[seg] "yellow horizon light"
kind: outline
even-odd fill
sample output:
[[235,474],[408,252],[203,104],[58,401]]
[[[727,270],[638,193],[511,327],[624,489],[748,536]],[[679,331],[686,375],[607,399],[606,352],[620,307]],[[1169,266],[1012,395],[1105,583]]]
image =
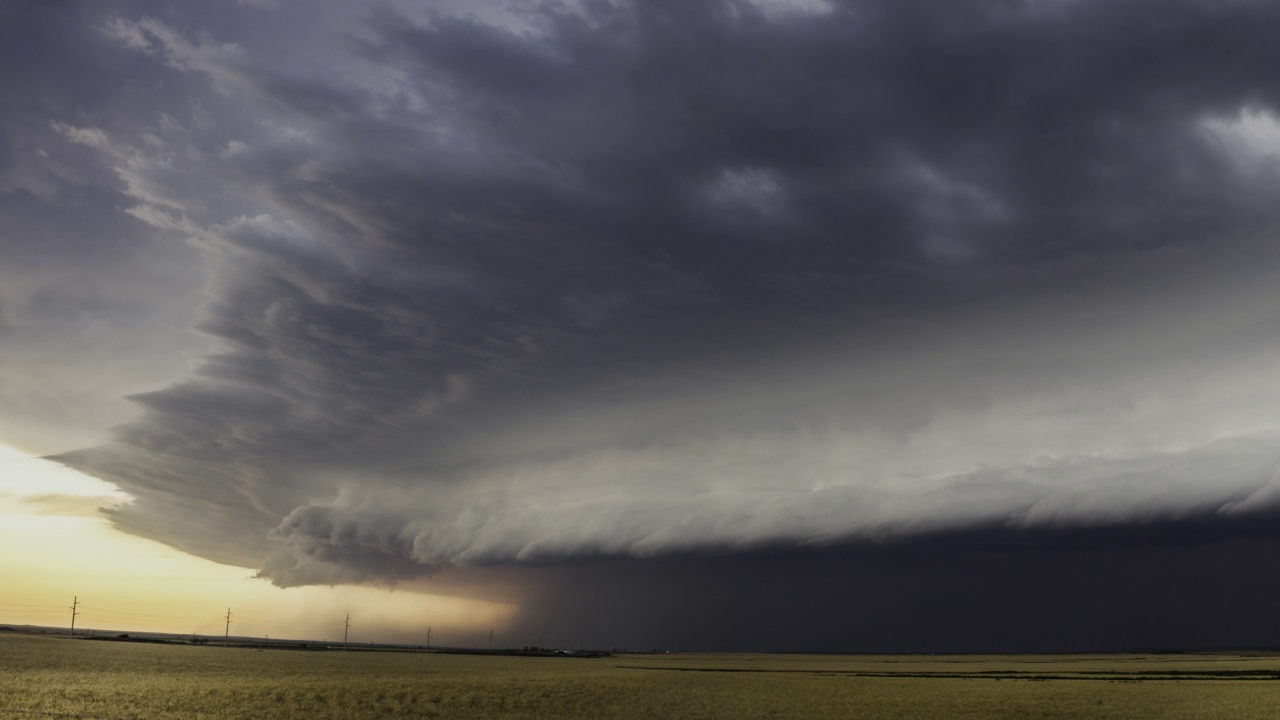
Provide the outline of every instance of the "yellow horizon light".
[[345,614],[352,614],[351,639],[361,641],[421,643],[426,626],[435,628],[435,637],[446,643],[448,635],[462,636],[508,625],[518,609],[514,604],[363,586],[279,588],[253,577],[253,569],[224,565],[192,556],[157,542],[120,532],[96,509],[95,503],[126,503],[129,497],[113,485],[0,445],[0,578],[0,624],[66,627],[70,621],[73,597],[81,602],[77,628],[107,630],[212,635],[224,634],[227,606],[232,610],[230,633],[234,636],[340,641]]

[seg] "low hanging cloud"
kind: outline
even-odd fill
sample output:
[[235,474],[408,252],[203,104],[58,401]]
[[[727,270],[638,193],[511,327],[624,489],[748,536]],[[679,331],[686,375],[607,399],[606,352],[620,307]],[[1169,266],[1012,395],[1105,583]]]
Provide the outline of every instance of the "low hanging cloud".
[[133,501],[108,512],[118,527],[202,556],[252,567],[276,584],[394,582],[461,565],[546,564],[591,557],[648,558],[872,541],[971,527],[1103,526],[1208,514],[1230,519],[1275,506],[1278,321],[1272,302],[1277,167],[1267,128],[1275,126],[1278,7],[1268,3],[847,2],[778,4],[726,1],[541,4],[409,17],[389,2],[351,11],[254,2],[201,31],[155,9],[113,5],[75,16],[98,51],[148,81],[127,109],[59,113],[41,120],[43,137],[73,149],[140,236],[177,245],[206,284],[158,287],[157,302],[189,308],[202,343],[185,375],[129,397],[135,409],[104,442],[54,458],[123,488]]
[[[515,481],[482,483],[503,488],[492,497],[470,498],[466,504],[440,503],[439,493],[424,489],[407,498],[357,492],[334,503],[296,508],[270,535],[284,545],[269,556],[261,574],[282,585],[412,576],[449,566],[555,562],[567,558],[664,556],[697,551],[727,553],[787,547],[823,547],[855,539],[882,541],[908,535],[970,527],[1090,526],[1215,513],[1226,515],[1273,507],[1280,494],[1275,436],[1215,442],[1183,452],[1145,453],[1125,458],[1070,458],[1045,460],[1029,466],[992,468],[928,480],[895,477],[891,483],[861,475],[853,458],[828,464],[841,471],[832,485],[808,464],[829,459],[830,447],[786,447],[758,439],[748,448],[698,445],[693,459],[689,448],[649,448],[641,453],[604,452],[544,466],[522,466]],[[763,471],[740,462],[742,455],[764,456],[764,463],[785,467],[783,478],[775,467]],[[648,491],[655,474],[667,476],[668,487]]]

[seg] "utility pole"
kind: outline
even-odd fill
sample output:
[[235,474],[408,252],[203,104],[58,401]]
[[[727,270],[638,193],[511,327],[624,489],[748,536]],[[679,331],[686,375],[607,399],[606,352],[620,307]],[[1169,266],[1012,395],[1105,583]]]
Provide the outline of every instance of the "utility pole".
[[432,628],[429,626],[427,630],[427,643],[426,648],[429,652],[431,645],[431,638]]
[[493,629],[491,628],[489,632],[489,651],[492,652],[493,648]]
[[73,604],[70,608],[72,612],[71,617],[71,623],[69,635],[70,638],[74,638],[74,633],[75,623],[78,612],[78,596],[73,596]]
[[225,617],[226,623],[224,633],[224,648],[228,646],[229,632],[229,626],[231,621],[231,617],[232,613],[228,606],[227,612]]
[[344,628],[344,633],[343,650],[346,651],[347,650],[347,646],[349,627],[349,622],[350,616],[347,612]]

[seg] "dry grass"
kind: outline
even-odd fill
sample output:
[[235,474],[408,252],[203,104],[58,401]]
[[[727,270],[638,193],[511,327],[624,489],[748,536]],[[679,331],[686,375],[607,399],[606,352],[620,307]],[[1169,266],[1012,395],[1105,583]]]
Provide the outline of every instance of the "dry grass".
[[600,659],[526,658],[353,652],[265,651],[102,642],[0,634],[0,719],[69,716],[104,718],[836,718],[1272,718],[1280,700],[1280,659],[1270,655],[1203,656],[927,657],[691,655],[626,656]]

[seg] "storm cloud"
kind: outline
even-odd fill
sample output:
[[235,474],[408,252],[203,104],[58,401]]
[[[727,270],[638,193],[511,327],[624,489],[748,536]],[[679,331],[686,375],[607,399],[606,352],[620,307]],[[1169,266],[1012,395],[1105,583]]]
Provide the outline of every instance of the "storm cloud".
[[0,169],[5,261],[0,299],[0,397],[13,408],[5,440],[23,443],[23,420],[67,428],[54,459],[120,486],[133,500],[108,512],[118,527],[204,557],[254,568],[277,585],[402,581],[462,566],[552,566],[583,561],[663,568],[693,554],[743,558],[803,551],[824,559],[841,547],[1000,527],[1005,539],[1066,528],[1140,527],[1187,518],[1227,526],[1275,509],[1280,465],[1276,219],[1280,164],[1280,6],[1266,2],[933,1],[516,3],[476,5],[296,4],[281,0],[178,13],[146,2],[68,3],[7,9],[6,33],[42,39],[7,43]]

